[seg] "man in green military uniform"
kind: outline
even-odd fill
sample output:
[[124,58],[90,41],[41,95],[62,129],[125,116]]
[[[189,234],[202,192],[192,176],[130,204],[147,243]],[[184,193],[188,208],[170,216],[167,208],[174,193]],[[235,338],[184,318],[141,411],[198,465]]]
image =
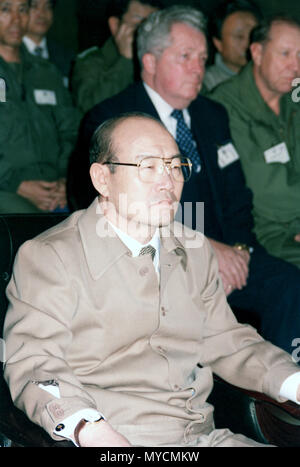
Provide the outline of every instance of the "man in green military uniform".
[[284,17],[274,17],[253,30],[251,45],[252,62],[237,76],[217,87],[210,96],[225,105],[229,113],[231,130],[241,161],[248,186],[252,189],[254,197],[254,214],[256,235],[261,243],[272,254],[300,266],[300,113],[300,104],[294,99],[296,78],[300,76],[300,25],[295,20]]
[[109,2],[107,11],[108,25],[112,36],[106,41],[102,48],[94,47],[83,52],[79,55],[75,63],[71,80],[71,85],[74,101],[83,114],[100,102],[109,97],[120,92],[134,81],[133,43],[135,30],[142,20],[162,5],[160,0],[114,0]]
[[29,54],[22,45],[22,40],[27,28],[30,4],[29,0],[0,0],[0,76],[5,84],[5,100],[0,102],[0,213],[31,213],[66,209],[66,175],[69,156],[75,144],[79,120],[79,115],[72,105],[70,96],[64,87],[61,76],[54,66],[47,61]]

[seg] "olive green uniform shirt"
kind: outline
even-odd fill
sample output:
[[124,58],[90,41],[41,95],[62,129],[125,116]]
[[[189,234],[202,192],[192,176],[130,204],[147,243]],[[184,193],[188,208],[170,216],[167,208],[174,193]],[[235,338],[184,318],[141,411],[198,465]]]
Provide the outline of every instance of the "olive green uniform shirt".
[[40,212],[31,202],[17,194],[18,187],[24,181],[34,180],[55,181],[66,176],[69,157],[76,141],[79,119],[79,113],[72,105],[71,98],[63,84],[61,76],[54,66],[46,60],[30,55],[22,46],[21,53],[21,63],[7,63],[0,56],[0,75],[5,83],[5,96],[0,102],[0,213]]
[[133,82],[134,76],[134,70],[133,61],[120,55],[113,39],[109,38],[102,48],[94,47],[80,54],[75,63],[71,80],[71,85],[74,102],[83,114],[100,102],[120,92]]
[[300,232],[300,104],[292,100],[293,93],[288,93],[281,98],[279,117],[272,111],[262,98],[254,79],[251,62],[239,75],[220,85],[209,96],[225,105],[229,113],[232,136],[240,156],[247,183],[253,192],[255,229],[258,239],[267,249],[270,253],[294,263],[300,266],[300,244],[294,241],[294,236]]

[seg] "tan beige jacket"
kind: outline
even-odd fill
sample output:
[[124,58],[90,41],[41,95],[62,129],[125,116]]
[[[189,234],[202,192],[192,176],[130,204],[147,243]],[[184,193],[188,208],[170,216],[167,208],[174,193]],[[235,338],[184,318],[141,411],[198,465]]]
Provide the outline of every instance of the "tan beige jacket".
[[[166,443],[189,441],[198,433],[208,434],[213,428],[213,408],[205,402],[213,385],[212,370],[233,384],[264,392],[277,398],[280,387],[285,378],[299,369],[287,354],[262,340],[252,328],[237,324],[227,303],[218,274],[217,264],[208,241],[198,234],[199,248],[187,237],[166,236],[166,229],[162,229],[160,288],[150,256],[133,258],[126,247],[114,234],[102,216],[97,213],[97,199],[87,210],[76,212],[64,222],[23,245],[16,258],[13,276],[7,291],[10,302],[5,324],[5,338],[7,346],[7,360],[5,374],[14,402],[36,423],[44,427],[51,436],[56,425],[77,410],[88,407],[96,408],[106,415],[109,422],[135,445],[155,445],[162,441]],[[36,382],[53,379],[58,381],[61,398],[58,399],[39,388]]]

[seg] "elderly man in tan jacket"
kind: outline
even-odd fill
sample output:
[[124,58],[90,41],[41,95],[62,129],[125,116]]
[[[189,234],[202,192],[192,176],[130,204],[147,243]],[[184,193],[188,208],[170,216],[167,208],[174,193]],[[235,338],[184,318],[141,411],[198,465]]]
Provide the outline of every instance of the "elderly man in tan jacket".
[[213,386],[212,371],[233,384],[265,393],[279,400],[288,399],[291,390],[296,402],[299,378],[298,367],[286,353],[261,338],[252,327],[239,325],[228,306],[212,248],[203,235],[190,230],[173,220],[184,182],[188,180],[191,172],[190,160],[180,155],[174,139],[161,124],[151,117],[143,114],[131,114],[108,120],[96,130],[92,141],[90,174],[94,185],[100,195],[87,210],[76,212],[59,225],[23,245],[16,258],[13,276],[7,291],[10,302],[5,324],[7,355],[5,374],[15,404],[55,439],[70,438],[79,446],[256,446],[256,442],[226,430],[214,430],[213,407],[206,402]]

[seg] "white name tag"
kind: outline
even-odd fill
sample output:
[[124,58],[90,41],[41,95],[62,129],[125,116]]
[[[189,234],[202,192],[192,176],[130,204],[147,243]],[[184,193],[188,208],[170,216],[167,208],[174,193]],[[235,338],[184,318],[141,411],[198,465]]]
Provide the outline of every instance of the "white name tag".
[[270,164],[273,163],[286,163],[290,161],[290,158],[286,143],[283,142],[271,148],[264,152],[264,156],[266,161],[266,163]]
[[0,78],[0,102],[6,102],[6,83],[4,79],[2,78]]
[[221,169],[222,169],[239,159],[239,156],[235,148],[232,143],[229,143],[220,147],[218,150],[218,164]]
[[36,103],[42,105],[57,105],[56,95],[54,91],[46,90],[36,90],[38,89],[34,90],[34,95]]

